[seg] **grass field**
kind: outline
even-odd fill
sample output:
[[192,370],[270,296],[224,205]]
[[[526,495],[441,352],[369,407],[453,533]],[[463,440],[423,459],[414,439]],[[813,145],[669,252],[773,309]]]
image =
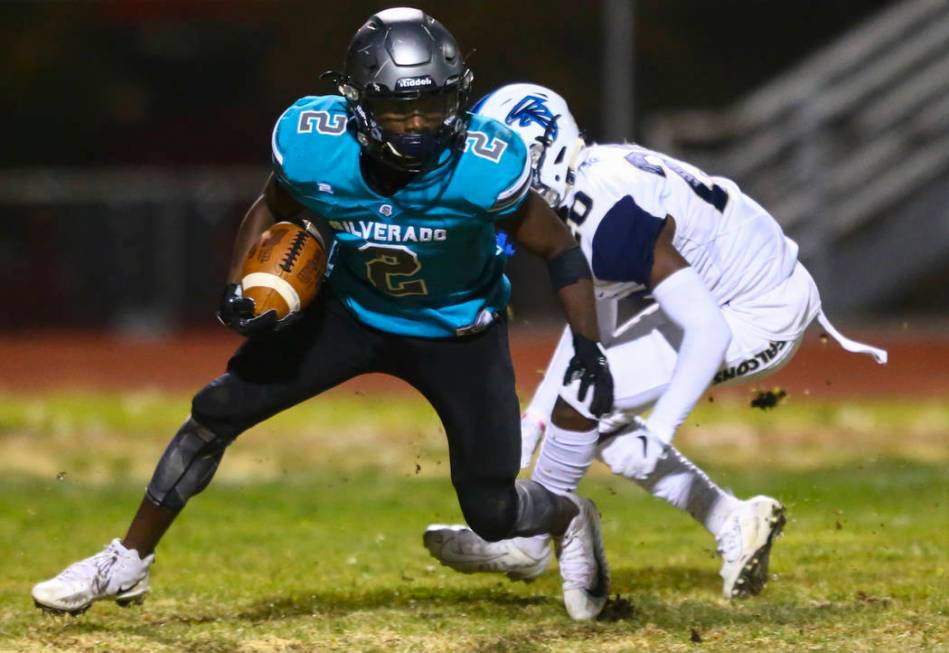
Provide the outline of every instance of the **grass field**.
[[569,621],[562,606],[556,570],[527,586],[495,576],[461,576],[435,564],[420,544],[425,524],[461,519],[448,479],[444,439],[433,412],[414,395],[364,396],[338,393],[299,407],[244,435],[226,456],[215,483],[190,505],[159,549],[151,595],[143,607],[124,609],[102,602],[79,618],[45,616],[31,606],[29,587],[122,534],[164,444],[187,412],[187,398],[157,394],[39,396],[0,401],[0,651],[485,651],[949,651],[949,406],[945,402],[824,404],[789,401],[768,413],[750,409],[745,401],[703,403],[680,436],[681,448],[739,496],[766,492],[786,502],[790,521],[772,556],[772,581],[760,598],[733,604],[721,599],[713,541],[695,522],[597,467],[580,488],[601,507],[614,591],[620,598],[600,621],[581,625]]

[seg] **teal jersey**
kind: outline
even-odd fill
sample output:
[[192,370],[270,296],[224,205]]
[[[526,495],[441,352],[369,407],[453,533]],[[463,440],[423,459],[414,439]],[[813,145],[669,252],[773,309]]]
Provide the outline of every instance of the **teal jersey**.
[[517,211],[530,189],[530,162],[523,141],[497,120],[471,114],[464,151],[443,153],[441,165],[418,176],[391,196],[380,196],[365,183],[359,167],[360,150],[344,99],[338,96],[310,96],[300,99],[277,120],[272,140],[274,174],[296,200],[328,224],[335,234],[329,282],[334,292],[358,319],[371,327],[401,335],[436,338],[451,337],[480,330],[507,306],[511,286],[503,271],[504,255],[496,243],[495,221]]

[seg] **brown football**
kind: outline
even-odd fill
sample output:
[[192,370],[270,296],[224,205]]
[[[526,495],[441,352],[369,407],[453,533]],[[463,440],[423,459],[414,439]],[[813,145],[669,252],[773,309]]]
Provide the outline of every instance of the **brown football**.
[[260,315],[270,310],[275,310],[279,320],[305,308],[317,295],[326,269],[327,255],[322,237],[312,224],[304,223],[305,227],[289,222],[279,222],[264,231],[249,252],[243,266],[241,283],[243,295],[255,301],[255,315]]

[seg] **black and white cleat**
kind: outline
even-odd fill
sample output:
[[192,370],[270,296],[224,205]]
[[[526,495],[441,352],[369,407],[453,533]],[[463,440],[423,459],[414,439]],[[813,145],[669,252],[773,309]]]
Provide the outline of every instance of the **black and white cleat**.
[[743,598],[760,594],[767,582],[771,548],[776,537],[780,535],[786,522],[785,509],[781,503],[769,497],[757,496],[742,503],[728,518],[716,539],[723,562],[720,574],[723,578],[723,595],[727,598]]

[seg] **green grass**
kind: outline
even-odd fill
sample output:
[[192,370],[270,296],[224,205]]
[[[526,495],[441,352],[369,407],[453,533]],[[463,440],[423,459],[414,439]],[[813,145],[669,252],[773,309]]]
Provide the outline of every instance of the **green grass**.
[[139,500],[149,469],[188,407],[183,397],[101,397],[61,396],[0,405],[0,651],[753,651],[946,651],[949,601],[949,449],[946,406],[896,404],[839,406],[792,404],[764,413],[736,405],[704,405],[683,435],[683,447],[737,495],[768,493],[785,501],[791,519],[772,556],[773,580],[760,598],[742,602],[722,601],[712,538],[690,519],[599,468],[580,488],[601,507],[614,590],[632,605],[590,625],[570,622],[563,609],[556,570],[528,585],[493,576],[462,576],[435,564],[421,546],[421,532],[429,522],[461,519],[447,475],[443,438],[432,411],[417,398],[338,397],[302,406],[247,434],[228,453],[217,481],[188,507],[160,547],[151,596],[141,609],[98,604],[80,618],[46,616],[32,608],[29,586],[121,534]]

